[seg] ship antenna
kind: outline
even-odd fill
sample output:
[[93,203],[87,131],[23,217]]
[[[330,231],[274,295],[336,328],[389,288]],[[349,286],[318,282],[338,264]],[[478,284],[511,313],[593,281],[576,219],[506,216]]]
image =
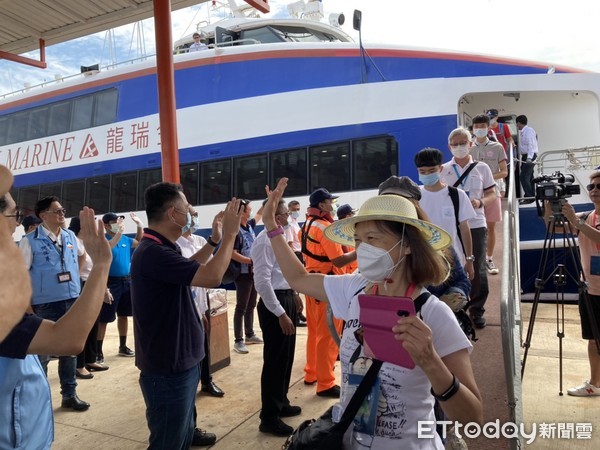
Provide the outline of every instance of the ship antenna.
[[373,65],[381,77],[383,81],[387,81],[375,62],[367,52],[362,43],[362,34],[361,30],[362,18],[362,12],[359,10],[354,10],[353,19],[353,26],[354,30],[358,31],[359,35],[359,46],[361,54],[361,83],[365,83],[368,81],[367,76],[367,69],[366,58],[369,58],[369,60]]

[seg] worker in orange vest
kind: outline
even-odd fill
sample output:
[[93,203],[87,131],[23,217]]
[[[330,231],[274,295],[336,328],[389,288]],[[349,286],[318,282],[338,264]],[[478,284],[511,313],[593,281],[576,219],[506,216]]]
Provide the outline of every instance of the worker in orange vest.
[[[307,218],[299,233],[306,270],[309,272],[327,274],[345,274],[344,266],[356,260],[356,252],[344,253],[342,246],[326,239],[324,235],[324,229],[334,221],[333,216],[335,205],[334,200],[338,197],[329,193],[327,189],[318,188],[309,197],[310,206],[307,210]],[[317,396],[339,398],[340,394],[340,388],[335,382],[334,366],[338,353],[338,347],[331,334],[327,322],[327,303],[306,295],[306,306],[307,328],[308,332],[304,384],[311,385],[317,383]],[[339,335],[342,325],[341,320],[334,319],[334,325]]]

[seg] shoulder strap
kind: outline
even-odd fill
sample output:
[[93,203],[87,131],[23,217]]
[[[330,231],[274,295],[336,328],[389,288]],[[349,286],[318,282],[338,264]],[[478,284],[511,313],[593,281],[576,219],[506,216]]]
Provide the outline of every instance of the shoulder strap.
[[313,239],[308,235],[308,231],[309,231],[312,224],[318,217],[312,215],[310,221],[306,220],[301,229],[301,252],[306,255],[320,262],[332,262],[327,256],[321,255],[316,255],[308,250],[307,245],[307,241],[309,240],[314,243],[319,244],[320,242]]
[[374,360],[349,402],[339,422],[334,426],[341,431],[345,431],[354,419],[363,402],[376,380],[379,371],[382,365],[382,361],[378,360]]
[[448,191],[453,205],[455,220],[455,224],[458,238],[459,238],[463,252],[466,256],[466,253],[460,228],[459,215],[459,197],[458,188],[452,186],[448,186]]
[[463,173],[454,184],[453,186],[456,187],[458,187],[461,183],[468,175],[473,168],[478,164],[478,161],[474,161],[476,162],[471,163],[467,169]]
[[421,310],[424,305],[428,300],[432,294],[428,291],[426,291],[421,294],[414,300],[416,313],[420,313]]

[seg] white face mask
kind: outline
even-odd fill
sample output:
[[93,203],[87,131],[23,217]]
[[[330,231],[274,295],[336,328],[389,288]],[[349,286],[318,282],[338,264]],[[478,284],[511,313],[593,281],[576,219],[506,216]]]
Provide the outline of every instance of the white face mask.
[[474,135],[479,138],[482,138],[487,136],[488,132],[487,128],[474,128],[473,131]]
[[300,212],[298,211],[292,211],[290,215],[292,219],[296,219],[295,220],[299,218],[300,216]]
[[115,223],[110,225],[111,229],[111,232],[116,234],[117,233],[118,233],[120,228],[119,224]]
[[358,266],[359,271],[364,278],[371,282],[376,283],[383,282],[388,279],[405,258],[406,254],[395,264],[389,254],[395,247],[402,244],[402,240],[397,243],[388,251],[371,245],[366,243],[361,243],[356,250]]
[[470,145],[466,144],[465,145],[457,146],[455,147],[451,146],[451,151],[454,157],[461,158],[463,158],[469,155],[469,146]]

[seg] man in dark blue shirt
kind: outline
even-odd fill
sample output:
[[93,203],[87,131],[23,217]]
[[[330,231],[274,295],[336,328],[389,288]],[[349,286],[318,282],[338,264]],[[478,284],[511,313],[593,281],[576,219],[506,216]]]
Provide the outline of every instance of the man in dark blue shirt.
[[[149,224],[138,247],[134,253],[131,266],[131,282],[135,343],[136,365],[140,370],[140,384],[146,405],[147,424],[150,431],[149,449],[187,449],[191,445],[194,429],[193,419],[195,398],[200,377],[200,363],[204,356],[202,323],[193,303],[190,286],[218,287],[230,261],[234,240],[239,230],[240,218],[240,201],[235,199],[228,203],[222,216],[222,221],[215,221],[213,232],[215,239],[210,238],[207,245],[189,259],[182,256],[180,248],[174,243],[192,225],[189,204],[184,195],[181,185],[169,183],[156,183],[145,191],[146,212]],[[218,243],[220,233],[223,237],[219,249],[205,265],[199,263]]]

